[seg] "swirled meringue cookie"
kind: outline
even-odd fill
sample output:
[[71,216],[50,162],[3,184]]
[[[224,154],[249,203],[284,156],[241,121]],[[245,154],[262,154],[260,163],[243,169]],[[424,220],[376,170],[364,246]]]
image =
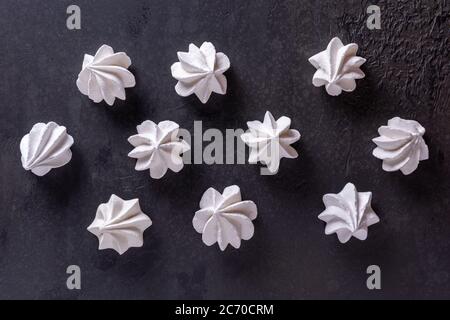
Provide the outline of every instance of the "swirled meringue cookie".
[[240,248],[241,240],[248,240],[252,238],[254,234],[254,226],[252,221],[256,219],[257,215],[257,207],[253,201],[242,201],[240,188],[234,185],[225,188],[222,194],[213,188],[210,188],[204,193],[200,202],[200,210],[196,212],[193,221],[193,225],[196,231],[201,234],[203,242],[208,246],[212,246],[217,242],[223,252],[229,244],[237,249]]
[[31,170],[36,176],[44,176],[52,169],[64,166],[66,164],[72,159],[72,153],[70,149],[74,142],[73,137],[67,134],[66,127],[60,126],[54,122],[50,122],[48,123],[38,123],[34,125],[29,134],[25,135],[20,142],[21,157],[22,165],[25,170]]
[[178,56],[179,62],[174,63],[171,67],[172,76],[179,81],[175,87],[177,94],[184,97],[194,94],[199,98],[201,102],[205,104],[209,99],[212,92],[224,95],[227,90],[227,78],[222,74],[230,68],[230,62],[227,56],[222,52],[217,53],[213,44],[209,42],[204,42],[200,48],[193,44],[189,44],[189,52],[178,52]]
[[138,199],[126,201],[113,194],[107,203],[103,203],[99,206],[94,220],[87,230],[97,236],[99,241],[99,250],[108,249],[112,249],[116,251],[121,255],[127,251],[131,247],[143,247],[143,232],[152,225],[151,219],[145,214],[141,210]]
[[352,183],[348,183],[340,193],[336,194],[328,194],[324,195],[323,199],[326,209],[317,217],[321,220],[327,223],[325,230],[325,235],[336,233],[338,238],[341,243],[345,243],[349,241],[352,236],[360,240],[366,240],[368,235],[368,227],[379,222],[379,218],[373,210],[371,206],[372,192],[357,192],[356,188]]
[[291,119],[285,116],[275,120],[271,113],[267,110],[263,122],[257,121],[252,121],[246,122],[250,131],[241,135],[241,139],[250,147],[250,153],[248,161],[253,164],[259,162],[267,166],[270,173],[275,174],[278,172],[281,158],[288,158],[293,159],[298,157],[297,151],[290,145],[298,141],[301,136],[299,131],[294,129],[290,129],[291,123]]
[[428,160],[429,156],[429,150],[423,138],[426,129],[420,125],[417,121],[411,120],[406,120],[396,117],[388,121],[388,125],[380,127],[378,131],[380,136],[372,140],[377,145],[372,154],[377,158],[383,160],[383,170],[390,172],[400,170],[404,175],[408,175],[414,172],[418,167],[420,161]]
[[158,124],[148,120],[137,126],[138,134],[130,137],[128,140],[135,148],[128,154],[129,157],[137,159],[135,169],[138,171],[150,170],[150,176],[154,179],[159,179],[163,177],[169,169],[175,172],[181,171],[184,166],[183,160],[181,154],[190,150],[190,145],[185,141],[178,137],[179,125],[172,121],[163,121]]
[[131,59],[123,52],[114,53],[114,51],[109,45],[101,45],[94,57],[85,53],[82,69],[76,82],[80,92],[87,96],[96,103],[100,103],[103,99],[108,105],[113,106],[116,97],[124,101],[126,98],[125,88],[134,87],[136,83],[134,75],[127,70],[131,64]]
[[364,73],[360,68],[367,60],[356,55],[358,49],[358,45],[353,43],[344,46],[342,42],[339,38],[335,37],[330,42],[326,50],[319,53],[310,58],[309,61],[317,70],[313,77],[313,85],[317,87],[325,86],[327,93],[332,96],[336,96],[341,95],[342,91],[351,92],[356,89],[356,79],[361,79],[365,77]]

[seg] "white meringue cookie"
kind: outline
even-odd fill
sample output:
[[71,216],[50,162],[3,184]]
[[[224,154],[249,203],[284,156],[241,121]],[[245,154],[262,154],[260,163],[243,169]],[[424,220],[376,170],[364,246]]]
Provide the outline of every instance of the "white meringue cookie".
[[400,170],[404,175],[408,175],[414,172],[418,167],[420,161],[428,160],[429,156],[429,150],[423,138],[426,130],[416,121],[410,120],[406,120],[396,117],[388,121],[388,125],[379,128],[380,137],[374,138],[373,141],[378,147],[374,149],[373,154],[376,158],[383,160],[383,170],[390,172]]
[[179,125],[171,121],[162,121],[157,125],[153,122],[148,120],[137,126],[138,134],[130,137],[128,140],[135,148],[128,154],[129,157],[137,159],[135,169],[138,171],[149,170],[151,178],[158,179],[163,177],[169,169],[175,172],[181,171],[184,166],[183,160],[181,154],[191,149],[189,145],[186,141],[180,139],[178,136]]
[[222,74],[230,68],[230,62],[227,56],[222,52],[217,53],[213,44],[209,42],[204,42],[200,48],[191,43],[189,46],[189,52],[178,52],[179,62],[174,63],[171,67],[172,75],[175,79],[179,81],[175,87],[176,92],[181,96],[185,97],[195,93],[201,102],[205,104],[209,99],[212,92],[224,95],[227,90],[227,78]]
[[252,220],[256,219],[257,215],[257,207],[253,201],[242,201],[241,195],[239,187],[234,185],[225,188],[223,194],[211,187],[204,193],[200,202],[200,210],[196,212],[193,221],[193,225],[196,231],[202,235],[202,240],[207,246],[211,246],[217,242],[223,252],[229,244],[237,249],[240,248],[241,240],[248,240],[252,238],[254,234],[254,226]]
[[76,83],[81,93],[87,96],[97,104],[103,100],[110,106],[114,105],[115,98],[126,100],[125,88],[134,87],[136,83],[134,75],[127,70],[131,64],[131,59],[123,52],[114,53],[114,51],[109,45],[101,45],[94,57],[85,53],[82,69],[79,75]]
[[368,227],[379,222],[379,218],[371,207],[372,192],[357,192],[356,187],[349,182],[339,194],[324,194],[323,201],[327,209],[318,216],[319,219],[327,223],[325,231],[325,235],[336,233],[340,242],[345,243],[349,241],[352,236],[360,240],[366,240],[368,233]]
[[20,142],[21,157],[22,165],[25,170],[30,170],[38,176],[44,176],[52,169],[64,166],[66,164],[72,159],[72,153],[70,149],[74,142],[73,137],[67,134],[66,127],[60,126],[54,122],[50,122],[48,123],[38,123],[34,125],[29,134],[25,135]]
[[113,194],[107,203],[100,204],[97,210],[96,216],[94,220],[87,230],[97,236],[99,240],[99,250],[108,249],[113,249],[121,255],[132,247],[143,247],[143,232],[152,225],[151,219],[145,214],[141,210],[138,199],[126,201]]
[[358,49],[358,45],[353,43],[344,46],[342,42],[339,38],[335,37],[330,42],[326,50],[319,53],[310,58],[309,61],[317,70],[313,77],[313,85],[317,87],[325,86],[328,94],[334,96],[340,95],[342,91],[351,92],[356,89],[356,83],[355,79],[361,79],[365,77],[364,73],[360,68],[367,60],[356,55]]
[[268,170],[272,173],[277,173],[279,168],[281,158],[298,158],[298,153],[293,147],[289,146],[299,140],[301,136],[298,130],[290,129],[291,119],[284,116],[275,121],[273,115],[268,111],[267,111],[264,118],[264,122],[256,121],[251,121],[247,122],[250,132],[247,132],[241,135],[241,139],[250,147],[249,163],[257,163],[258,161],[267,166]]

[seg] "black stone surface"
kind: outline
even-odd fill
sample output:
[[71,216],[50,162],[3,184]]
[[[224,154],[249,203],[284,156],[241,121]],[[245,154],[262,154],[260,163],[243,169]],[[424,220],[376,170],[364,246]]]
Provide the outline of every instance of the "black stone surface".
[[[450,298],[450,204],[449,1],[373,1],[381,7],[382,30],[370,31],[366,26],[368,1],[346,0],[304,1],[244,0],[60,1],[31,1],[1,0],[0,5],[0,111],[0,298],[65,299],[115,298],[186,299],[435,298]],[[131,149],[127,139],[142,120],[172,120],[192,131],[194,119],[203,121],[203,128],[244,128],[248,120],[262,119],[266,110],[291,117],[303,140],[295,145],[301,156],[296,160],[284,160],[277,176],[261,176],[257,165],[189,165],[179,174],[170,173],[160,181],[151,180],[147,172],[135,172],[134,161],[126,156]],[[220,189],[232,184],[240,185],[244,198],[256,201],[259,209],[255,236],[238,250],[229,248],[223,253],[216,247],[206,247],[190,224],[204,190],[211,186]],[[230,84],[227,96],[215,95],[205,107],[195,97],[181,98],[175,94],[170,69],[178,51],[186,51],[190,41],[199,45],[206,39],[231,58],[232,68],[226,74]],[[113,251],[97,251],[98,240],[86,230],[100,203],[107,201],[112,192],[126,199],[137,198],[155,224],[145,232],[145,246],[120,256]],[[125,51],[132,59],[138,86],[127,90],[127,100],[109,107],[104,103],[96,105],[78,91],[75,83],[85,53],[93,54],[102,43],[110,44],[116,51]],[[340,191],[348,181],[354,182],[360,191],[373,191],[373,205],[382,222],[370,228],[368,241],[353,240],[342,246],[335,236],[324,236],[324,224],[316,218],[323,209],[322,194]],[[371,155],[378,127],[394,116],[418,120],[425,128],[431,157],[411,176],[381,171],[381,162]],[[323,89],[310,85],[315,70],[306,59],[325,48],[332,36],[360,44],[359,54],[368,59],[363,68],[367,75],[354,93],[330,98]],[[75,140],[72,162],[40,179],[21,167],[19,141],[35,123],[52,121],[65,125]],[[74,2],[82,8],[82,30],[70,32],[66,27],[66,7]],[[382,290],[374,292],[366,289],[366,268],[375,263],[382,269]],[[82,269],[82,290],[70,292],[66,287],[66,268],[73,263]]]

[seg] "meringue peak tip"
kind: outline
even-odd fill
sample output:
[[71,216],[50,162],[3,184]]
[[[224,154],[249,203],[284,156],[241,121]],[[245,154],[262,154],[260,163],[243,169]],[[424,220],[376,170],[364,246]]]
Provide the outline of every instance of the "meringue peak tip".
[[113,51],[114,51],[112,47],[111,46],[106,44],[102,44],[99,48],[98,50],[108,49],[109,51],[109,49]]
[[331,41],[337,41],[338,40],[342,42],[340,38],[341,37],[335,36],[334,36]]
[[209,45],[213,47],[215,47],[213,43],[209,41],[204,41],[201,46],[205,45]]
[[349,182],[343,187],[346,188],[351,188],[355,190],[356,190],[356,187],[354,183],[350,182]]

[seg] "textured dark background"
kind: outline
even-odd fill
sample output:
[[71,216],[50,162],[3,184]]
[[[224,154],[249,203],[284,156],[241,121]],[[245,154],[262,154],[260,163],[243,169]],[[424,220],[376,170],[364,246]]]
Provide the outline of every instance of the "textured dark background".
[[[0,5],[0,104],[0,202],[0,298],[152,298],[305,299],[314,298],[450,298],[450,190],[449,19],[449,1],[373,1],[382,8],[382,30],[368,31],[366,24],[368,1],[347,0],[321,1],[228,0],[74,1],[82,9],[82,31],[66,30],[66,7],[73,2],[1,0]],[[203,128],[244,128],[247,120],[262,119],[267,109],[277,117],[287,115],[304,136],[295,146],[301,158],[283,161],[277,176],[260,176],[258,165],[190,165],[178,174],[169,173],[160,181],[151,180],[147,172],[134,172],[135,161],[126,156],[131,148],[126,138],[135,133],[135,126],[145,120],[172,120],[192,131],[194,120],[203,120]],[[221,190],[232,183],[240,186],[245,199],[255,200],[259,209],[255,236],[238,250],[229,247],[223,254],[217,247],[206,247],[190,224],[202,194],[210,185]],[[215,95],[205,107],[194,97],[178,98],[169,69],[179,51],[186,51],[190,41],[199,45],[208,39],[229,56],[233,66],[226,74],[230,84],[227,96]],[[120,256],[111,250],[97,251],[98,240],[86,230],[99,204],[106,201],[113,192],[126,199],[139,198],[143,209],[155,224],[145,232],[145,246]],[[118,101],[112,108],[103,103],[96,105],[78,91],[75,83],[85,53],[93,54],[103,42],[131,56],[138,86],[127,90],[127,102]],[[382,222],[370,228],[368,241],[339,244],[336,236],[324,236],[324,224],[316,218],[323,209],[322,194],[338,191],[350,180],[362,191],[373,191],[373,205]],[[378,127],[394,116],[418,120],[427,130],[430,157],[412,176],[382,172],[381,163],[371,155]],[[306,59],[325,48],[333,36],[360,44],[359,54],[368,60],[363,69],[367,75],[355,92],[335,98],[310,83],[315,70]],[[19,141],[35,123],[52,121],[65,125],[75,140],[72,162],[40,179],[21,167]],[[382,291],[372,292],[366,289],[366,267],[377,263],[382,269]],[[66,290],[66,266],[76,264],[82,268],[82,291]]]

